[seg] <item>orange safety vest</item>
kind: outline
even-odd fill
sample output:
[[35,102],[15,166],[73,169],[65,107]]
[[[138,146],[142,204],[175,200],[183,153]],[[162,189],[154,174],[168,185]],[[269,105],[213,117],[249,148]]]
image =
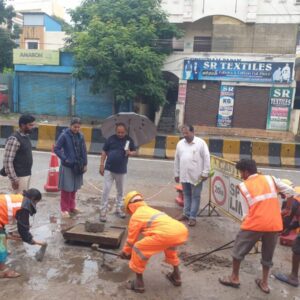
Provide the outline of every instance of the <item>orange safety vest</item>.
[[129,223],[128,230],[128,234],[127,241],[123,249],[125,253],[129,254],[137,241],[140,234],[144,236],[153,236],[159,237],[159,239],[163,244],[165,239],[172,243],[174,246],[182,244],[187,241],[188,237],[188,231],[184,224],[172,218],[166,214],[158,210],[152,208],[147,205],[144,201],[134,203],[130,204],[130,208],[134,210]]
[[254,174],[247,179],[243,182],[239,184],[239,189],[244,197],[249,208],[248,214],[243,222],[242,221],[241,229],[246,230],[266,232],[277,232],[282,230],[283,228],[280,206],[278,198],[276,186],[272,177],[264,175]]
[[2,227],[8,224],[13,224],[14,222],[17,211],[21,208],[22,203],[23,199],[23,195],[19,194],[10,195],[6,194],[1,194],[0,197],[0,227]]

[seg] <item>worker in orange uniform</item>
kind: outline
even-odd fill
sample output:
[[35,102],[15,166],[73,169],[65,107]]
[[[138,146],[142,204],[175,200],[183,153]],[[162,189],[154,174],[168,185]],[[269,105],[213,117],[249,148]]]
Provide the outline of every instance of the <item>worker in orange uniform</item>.
[[294,189],[281,181],[271,176],[258,174],[255,160],[243,159],[236,164],[236,169],[239,170],[241,177],[244,181],[238,186],[243,198],[242,205],[244,216],[241,226],[241,229],[236,238],[232,253],[233,261],[232,275],[219,278],[219,282],[224,285],[239,288],[240,285],[239,276],[240,263],[253,247],[260,238],[262,242],[262,257],[261,261],[262,267],[262,279],[256,279],[255,281],[258,287],[265,293],[270,293],[268,282],[269,271],[272,264],[272,260],[278,237],[278,234],[283,228],[280,205],[277,193],[281,193],[288,197],[295,195]]
[[41,242],[34,240],[30,232],[29,217],[34,215],[36,212],[36,204],[41,200],[42,196],[38,189],[29,189],[22,194],[4,195],[5,194],[0,195],[0,278],[15,278],[20,276],[20,274],[13,270],[8,268],[5,264],[8,253],[7,248],[7,235],[5,229],[5,225],[13,225],[16,220],[17,226],[20,237],[11,236],[8,238],[22,241],[32,245],[37,245],[44,246],[47,244],[45,242]]
[[[188,230],[183,224],[164,213],[148,206],[144,201],[143,195],[136,191],[132,191],[127,194],[124,200],[124,208],[131,216],[128,229],[128,235],[126,243],[121,253],[121,258],[126,259],[130,259],[129,266],[132,271],[136,273],[136,280],[129,281],[127,288],[136,292],[141,293],[145,292],[143,277],[146,265],[151,256],[160,252],[164,251],[165,255],[165,261],[173,266],[173,271],[166,275],[168,280],[175,286],[181,286],[181,280],[178,266],[180,262],[175,247],[186,242],[188,237]],[[145,237],[138,240],[140,233]]]
[[[289,235],[290,231],[299,227],[299,222],[298,218],[300,214],[300,197],[297,197],[293,198],[287,199],[286,204],[283,210],[282,211],[283,218],[284,230],[282,234],[284,236]],[[296,193],[300,193],[300,187],[298,186],[294,188]],[[295,222],[294,221],[293,223],[294,219],[298,219]]]

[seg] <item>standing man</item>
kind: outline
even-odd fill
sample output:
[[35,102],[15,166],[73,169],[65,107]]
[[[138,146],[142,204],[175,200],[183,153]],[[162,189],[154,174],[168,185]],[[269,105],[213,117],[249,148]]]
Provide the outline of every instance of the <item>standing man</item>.
[[22,115],[19,119],[19,130],[14,133],[7,139],[5,147],[3,164],[5,172],[11,182],[13,193],[21,193],[29,188],[33,160],[32,153],[32,147],[29,135],[31,132],[34,125],[35,118],[30,115]]
[[136,154],[136,149],[133,141],[127,134],[127,130],[125,124],[119,122],[116,126],[115,131],[116,133],[108,138],[103,146],[103,150],[101,156],[100,167],[100,171],[101,176],[104,176],[104,187],[101,206],[100,219],[101,222],[106,222],[106,216],[108,209],[108,201],[109,195],[113,182],[115,181],[117,191],[116,208],[116,215],[121,218],[125,218],[125,214],[123,210],[123,194],[124,178],[127,171],[128,157]]
[[194,127],[189,125],[184,125],[182,128],[183,139],[179,141],[176,148],[174,168],[175,180],[177,183],[181,182],[183,188],[184,200],[184,204],[183,215],[178,219],[181,221],[187,220],[189,226],[196,226],[196,219],[200,204],[200,199],[203,182],[208,178],[210,170],[210,154],[207,145],[204,140],[194,135]]
[[278,193],[283,193],[286,197],[290,197],[295,194],[294,189],[281,181],[271,176],[258,174],[255,160],[243,159],[237,163],[236,168],[240,173],[241,177],[244,181],[238,186],[244,201],[242,204],[244,216],[243,221],[241,225],[241,229],[236,237],[234,247],[232,252],[233,262],[232,274],[219,279],[219,283],[236,288],[240,287],[239,275],[240,263],[251,250],[256,243],[261,239],[262,243],[262,257],[261,261],[262,267],[262,279],[256,279],[255,281],[258,287],[265,293],[270,293],[268,282],[269,271],[273,264],[272,260],[277,241],[278,234],[283,228],[280,205],[278,197]]

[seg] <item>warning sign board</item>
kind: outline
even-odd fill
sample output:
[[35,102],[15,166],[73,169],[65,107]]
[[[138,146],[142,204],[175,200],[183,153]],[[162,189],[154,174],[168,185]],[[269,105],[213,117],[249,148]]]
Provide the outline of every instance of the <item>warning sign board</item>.
[[237,186],[242,180],[236,175],[238,175],[235,170],[235,163],[217,157],[213,157],[214,170],[214,174],[211,178],[211,183],[210,198],[213,204],[220,208],[224,210],[229,214],[238,219],[241,220],[243,216],[242,205],[243,200],[239,190]]

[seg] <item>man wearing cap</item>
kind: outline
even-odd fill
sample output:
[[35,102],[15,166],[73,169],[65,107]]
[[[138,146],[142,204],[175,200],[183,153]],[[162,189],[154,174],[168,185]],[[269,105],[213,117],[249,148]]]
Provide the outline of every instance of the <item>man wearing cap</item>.
[[[173,266],[173,271],[166,275],[167,279],[175,286],[181,286],[181,280],[179,270],[179,259],[176,251],[176,247],[186,242],[188,237],[188,231],[185,225],[162,212],[152,208],[145,203],[144,198],[138,191],[132,191],[125,196],[124,203],[125,210],[131,215],[128,228],[128,235],[126,243],[121,253],[121,258],[130,260],[129,265],[130,269],[136,273],[136,279],[129,282],[127,288],[136,292],[141,293],[145,291],[143,276],[147,263],[151,256],[160,252],[164,251],[165,255],[165,261],[169,264]],[[142,239],[138,240],[140,233],[144,236]]]
[[20,237],[8,237],[11,239],[19,240],[27,243],[33,245],[47,246],[46,242],[41,242],[34,240],[30,232],[29,218],[36,213],[36,207],[37,203],[41,200],[42,196],[39,190],[35,189],[30,189],[22,193],[24,194],[0,195],[0,278],[15,278],[20,276],[20,274],[13,270],[8,268],[5,264],[8,253],[7,250],[7,235],[5,231],[5,226],[9,224],[12,225],[16,220]]

